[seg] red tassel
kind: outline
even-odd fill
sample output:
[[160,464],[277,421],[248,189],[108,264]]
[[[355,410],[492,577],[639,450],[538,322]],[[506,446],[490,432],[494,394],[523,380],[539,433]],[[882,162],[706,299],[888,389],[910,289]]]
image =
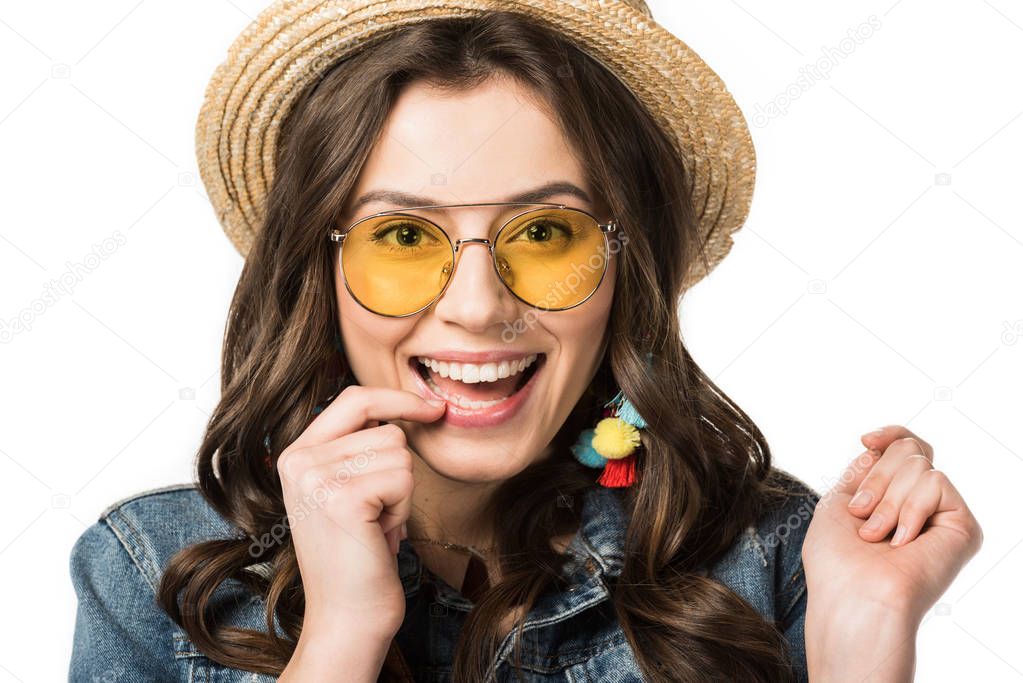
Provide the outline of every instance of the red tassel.
[[635,470],[635,452],[623,458],[617,459],[610,459],[606,462],[602,473],[597,483],[607,487],[627,487],[634,483],[636,479]]

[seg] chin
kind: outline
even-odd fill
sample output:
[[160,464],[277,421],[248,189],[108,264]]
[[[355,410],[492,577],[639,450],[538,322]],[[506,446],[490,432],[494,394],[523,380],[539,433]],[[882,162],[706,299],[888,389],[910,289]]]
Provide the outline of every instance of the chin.
[[413,450],[433,472],[448,479],[466,483],[476,483],[495,482],[511,478],[530,464],[519,460],[520,455],[511,451],[524,452],[520,442],[505,448],[486,447],[477,443],[471,446],[453,447],[444,445],[442,440],[436,440],[420,447],[412,446]]

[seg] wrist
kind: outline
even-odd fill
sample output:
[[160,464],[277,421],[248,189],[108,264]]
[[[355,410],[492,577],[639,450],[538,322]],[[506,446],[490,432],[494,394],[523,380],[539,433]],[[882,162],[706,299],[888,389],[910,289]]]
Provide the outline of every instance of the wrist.
[[917,622],[908,611],[871,603],[816,604],[808,598],[804,629],[807,665],[811,681],[825,681],[837,683],[847,681],[912,682],[915,669]]
[[330,681],[361,682],[371,683],[377,681],[391,643],[391,639],[373,636],[354,628],[339,632],[335,629],[327,631],[304,626],[289,664],[282,674],[281,680],[296,683],[307,681],[326,682]]
[[322,641],[335,644],[339,641],[356,641],[360,643],[374,643],[386,645],[391,642],[400,629],[405,615],[388,616],[381,613],[349,612],[336,611],[329,613],[318,610],[307,610],[303,617],[302,627],[300,638],[307,638],[311,641]]

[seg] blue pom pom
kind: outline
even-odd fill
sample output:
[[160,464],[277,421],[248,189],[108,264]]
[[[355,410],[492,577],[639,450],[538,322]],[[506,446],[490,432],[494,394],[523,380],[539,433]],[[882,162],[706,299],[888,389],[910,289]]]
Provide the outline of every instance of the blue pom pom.
[[593,448],[591,444],[594,433],[593,428],[582,431],[576,443],[571,448],[571,449],[576,460],[587,467],[596,468],[605,467],[606,459],[602,456]]

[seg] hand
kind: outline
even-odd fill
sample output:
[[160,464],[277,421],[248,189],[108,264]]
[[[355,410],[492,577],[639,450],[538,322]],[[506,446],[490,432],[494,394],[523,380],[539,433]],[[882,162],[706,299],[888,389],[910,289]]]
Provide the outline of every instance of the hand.
[[370,636],[389,641],[404,620],[405,594],[397,572],[396,555],[403,528],[411,509],[413,455],[406,443],[404,430],[393,424],[379,425],[384,420],[434,421],[444,414],[446,404],[433,405],[410,391],[352,385],[344,389],[279,456],[277,466],[304,592],[305,606],[302,639],[308,641],[312,634],[323,634],[321,641]]
[[[868,604],[899,617],[915,628],[928,610],[946,590],[964,565],[979,551],[983,540],[982,530],[959,493],[943,472],[933,468],[933,447],[902,426],[890,426],[861,438],[869,450],[852,461],[835,487],[821,498],[807,531],[802,554],[809,593],[817,605],[839,610],[856,603]],[[857,507],[848,505],[857,493]],[[894,529],[894,538],[887,540]]]

